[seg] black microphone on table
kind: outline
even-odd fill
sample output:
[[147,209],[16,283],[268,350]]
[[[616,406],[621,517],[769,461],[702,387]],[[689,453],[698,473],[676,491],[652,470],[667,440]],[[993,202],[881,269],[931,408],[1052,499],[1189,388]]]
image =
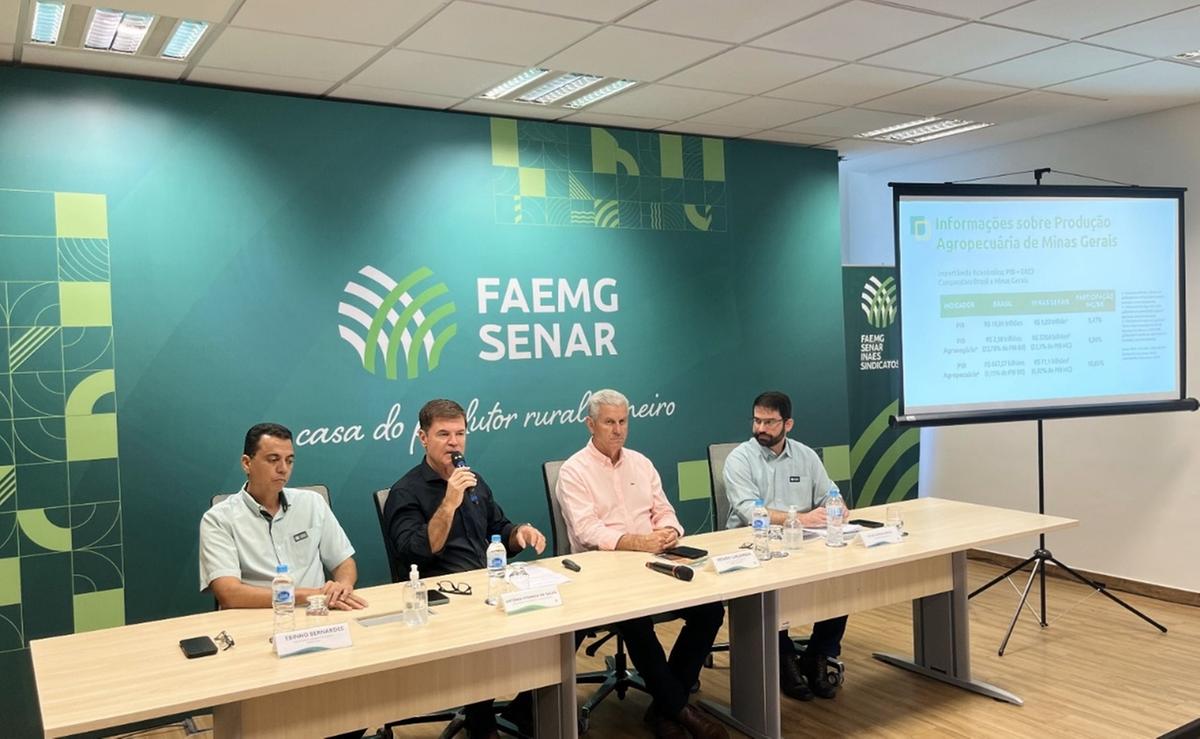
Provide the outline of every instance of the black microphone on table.
[[[450,457],[453,467],[458,468],[467,468],[467,464],[463,455],[457,451],[451,451]],[[475,486],[471,486],[465,490],[465,492],[473,503],[479,502],[475,493]]]
[[694,572],[690,567],[682,565],[673,565],[656,561],[648,561],[645,566],[654,571],[685,581],[691,581],[694,576]]

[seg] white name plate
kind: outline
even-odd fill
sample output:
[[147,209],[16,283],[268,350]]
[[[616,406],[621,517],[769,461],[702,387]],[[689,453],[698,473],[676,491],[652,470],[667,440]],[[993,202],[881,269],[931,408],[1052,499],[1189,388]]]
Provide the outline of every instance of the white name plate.
[[734,552],[712,556],[711,560],[714,570],[719,574],[740,570],[760,567],[760,562],[751,549],[740,549]]
[[501,606],[505,613],[510,615],[528,611],[561,606],[562,602],[561,596],[556,586],[541,587],[503,593],[501,597]]
[[858,534],[859,539],[865,547],[873,547],[881,544],[894,543],[899,543],[901,540],[901,534],[896,527],[890,526],[885,526],[873,529],[864,528]]
[[273,639],[276,652],[280,658],[304,653],[344,648],[352,646],[348,623],[341,623],[324,625],[311,628],[276,634]]

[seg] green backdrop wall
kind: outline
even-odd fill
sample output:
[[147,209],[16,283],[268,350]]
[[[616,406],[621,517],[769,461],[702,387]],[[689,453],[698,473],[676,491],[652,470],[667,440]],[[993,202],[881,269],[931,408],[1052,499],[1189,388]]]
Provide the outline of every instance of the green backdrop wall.
[[797,438],[825,449],[826,459],[848,471],[836,154],[761,143],[511,120],[7,68],[0,70],[0,268],[3,350],[0,378],[0,652],[2,734],[24,735],[38,729],[26,647],[30,639],[211,609],[197,582],[197,524],[213,493],[237,489],[243,479],[238,462],[243,431],[258,420],[278,420],[299,433],[294,483],[328,483],[336,512],[356,547],[363,585],[385,582],[388,572],[369,493],[390,484],[420,459],[413,437],[418,406],[432,397],[449,396],[471,407],[470,463],[486,476],[511,517],[548,526],[539,463],[571,454],[587,440],[577,412],[588,389],[617,386],[635,402],[630,444],[654,459],[687,527],[710,527],[705,445],[747,437],[750,399],[763,388],[785,388],[797,404]]

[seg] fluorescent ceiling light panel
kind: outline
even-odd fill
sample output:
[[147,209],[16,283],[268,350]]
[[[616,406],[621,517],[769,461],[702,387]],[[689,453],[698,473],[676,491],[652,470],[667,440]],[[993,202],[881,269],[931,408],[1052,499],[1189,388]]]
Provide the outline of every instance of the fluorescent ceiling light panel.
[[123,11],[97,8],[93,13],[91,22],[85,34],[84,46],[89,49],[98,50],[107,50],[129,54],[136,53],[154,20],[154,15],[139,13],[127,13]]
[[615,94],[636,84],[637,81],[621,79],[603,86],[588,93],[565,104],[566,108],[579,109]]
[[201,21],[181,20],[162,51],[161,55],[167,58],[181,60],[185,59],[194,49],[208,28],[208,23]]
[[929,117],[859,134],[856,137],[894,143],[915,144],[934,140],[948,136],[988,127],[994,124],[954,119],[941,119],[934,117]]
[[905,129],[918,126],[936,121],[937,117],[928,117],[898,124],[858,134],[857,137],[862,138],[879,138],[886,134]]
[[984,122],[960,122],[968,124],[959,127],[923,136],[917,137],[912,139],[912,143],[921,143],[980,129],[992,126],[995,124]]
[[480,95],[481,98],[493,100],[501,98],[510,93],[548,74],[550,70],[539,68],[532,68],[494,87]]
[[37,1],[35,7],[31,31],[31,40],[36,43],[53,45],[57,43],[58,37],[65,12],[65,5],[61,2],[49,2]]
[[517,101],[541,105],[546,105],[574,94],[587,87],[601,81],[603,77],[573,73],[569,73],[560,76],[549,82],[544,84],[517,98]]
[[1194,63],[1200,63],[1200,50],[1193,50],[1176,54],[1173,58],[1177,60]]

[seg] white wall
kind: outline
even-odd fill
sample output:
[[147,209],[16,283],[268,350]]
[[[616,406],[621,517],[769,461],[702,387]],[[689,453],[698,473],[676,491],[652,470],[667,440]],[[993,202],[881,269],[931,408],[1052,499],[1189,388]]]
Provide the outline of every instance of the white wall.
[[[1069,566],[1200,592],[1200,485],[1200,412],[1049,421],[1045,423],[1046,512],[1080,519],[1079,528],[1048,536],[1047,547]],[[851,264],[893,264],[891,181],[948,181],[1043,167],[1143,185],[1189,187],[1185,237],[1187,244],[1188,346],[1200,347],[1200,230],[1194,202],[1200,195],[1200,104],[1055,134],[919,164],[866,173],[843,170],[844,263]],[[1037,508],[1036,424],[1028,422],[923,429],[921,494],[1027,510]],[[996,550],[1027,557],[1037,543],[1032,539],[995,546]],[[1187,388],[1191,396],[1200,393],[1195,349],[1188,356]],[[1084,180],[1051,175],[1045,184],[1089,184]],[[993,181],[1032,183],[1032,175]]]

